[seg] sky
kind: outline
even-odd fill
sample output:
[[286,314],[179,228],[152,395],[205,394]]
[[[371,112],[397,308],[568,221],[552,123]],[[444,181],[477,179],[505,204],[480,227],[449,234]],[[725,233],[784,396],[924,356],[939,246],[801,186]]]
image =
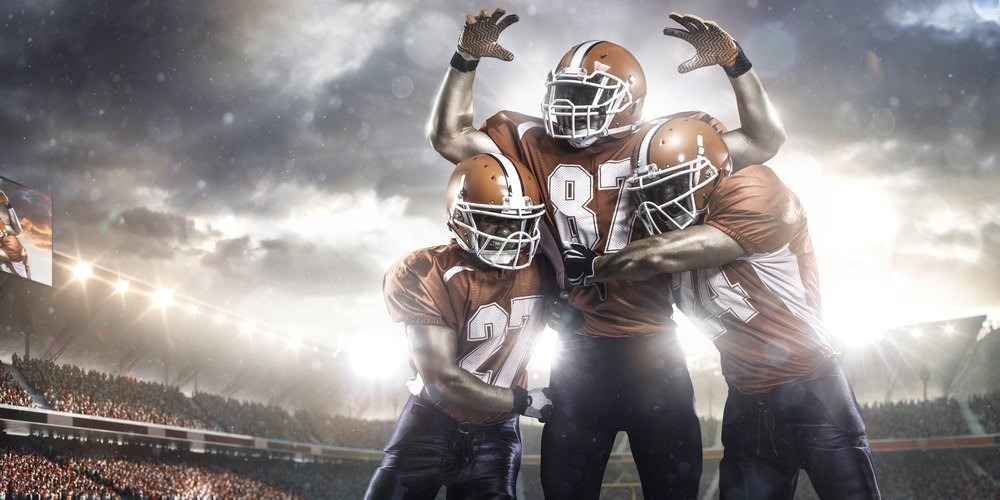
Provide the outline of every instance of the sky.
[[[495,5],[437,1],[81,0],[6,0],[0,10],[0,175],[52,195],[54,249],[227,311],[277,332],[336,349],[361,350],[401,343],[401,326],[390,323],[380,293],[384,270],[409,251],[448,241],[442,192],[452,167],[427,145],[424,126],[466,14]],[[504,32],[501,42],[515,54],[513,62],[482,61],[475,84],[475,124],[505,108],[537,115],[546,74],[570,47],[587,39],[608,39],[628,47],[644,66],[649,88],[646,117],[693,109],[710,112],[733,129],[740,124],[729,82],[719,67],[679,75],[675,68],[694,52],[685,42],[661,35],[671,10],[716,20],[741,43],[780,113],[790,138],[770,164],[805,204],[819,261],[827,322],[844,341],[862,340],[876,328],[1000,311],[1000,46],[1000,5],[989,0],[627,2],[513,0],[503,6],[522,19]]]

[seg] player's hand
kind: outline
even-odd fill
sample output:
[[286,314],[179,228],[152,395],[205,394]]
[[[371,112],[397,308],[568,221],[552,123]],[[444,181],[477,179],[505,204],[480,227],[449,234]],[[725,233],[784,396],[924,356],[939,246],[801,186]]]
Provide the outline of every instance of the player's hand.
[[588,286],[595,285],[598,290],[600,298],[603,302],[607,297],[607,291],[605,283],[593,282],[593,278],[595,274],[594,263],[598,256],[594,251],[587,247],[578,243],[572,243],[569,249],[563,250],[562,255],[564,265],[564,269],[568,282],[574,286]]
[[528,391],[528,405],[523,414],[526,416],[538,419],[540,422],[545,423],[551,418],[553,410],[553,403],[551,397],[551,389],[547,388],[536,388]]
[[483,9],[478,16],[467,15],[464,28],[458,42],[458,51],[468,58],[478,59],[484,57],[490,57],[510,61],[514,58],[513,54],[498,43],[499,35],[510,25],[518,21],[519,17],[515,14],[505,16],[505,9],[498,8],[491,14],[487,9]]
[[[696,50],[695,56],[679,65],[678,72],[685,73],[703,67],[717,64],[722,66],[732,78],[749,70],[750,65],[738,43],[734,40],[732,36],[713,21],[707,21],[693,15],[681,15],[673,12],[668,16],[685,29],[666,27],[663,31],[664,35],[678,38],[691,44]],[[735,71],[740,71],[737,75],[730,74]]]
[[7,195],[1,190],[0,191],[0,205],[2,205],[5,207],[10,208],[11,204],[9,199]]

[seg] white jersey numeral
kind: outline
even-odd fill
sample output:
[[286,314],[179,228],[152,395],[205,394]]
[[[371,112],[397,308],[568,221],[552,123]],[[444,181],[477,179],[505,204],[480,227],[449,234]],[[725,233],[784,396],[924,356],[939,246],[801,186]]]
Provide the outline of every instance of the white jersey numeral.
[[682,312],[695,322],[703,334],[713,339],[725,333],[726,329],[721,319],[724,314],[746,323],[753,319],[758,313],[751,303],[749,295],[740,283],[731,281],[721,268],[712,268],[676,274],[674,280],[679,280],[680,291],[678,301]]
[[[561,164],[547,177],[550,199],[555,208],[556,228],[564,245],[573,242],[582,244],[593,249],[601,235],[597,222],[597,214],[587,206],[593,200],[595,193],[595,180],[592,175],[580,165],[570,164]],[[630,159],[606,162],[598,167],[597,190],[604,191],[613,190],[617,192],[614,212],[608,238],[602,253],[614,253],[627,245],[630,239],[633,214],[632,198],[624,191],[624,180],[631,174],[632,168]]]
[[[510,387],[519,369],[537,338],[544,328],[543,297],[539,295],[511,299],[511,314],[495,303],[481,306],[468,321],[467,340],[471,342],[483,342],[459,361],[459,366],[489,384],[501,387]],[[484,370],[484,365],[501,349],[509,334],[518,336],[514,345],[498,371]]]

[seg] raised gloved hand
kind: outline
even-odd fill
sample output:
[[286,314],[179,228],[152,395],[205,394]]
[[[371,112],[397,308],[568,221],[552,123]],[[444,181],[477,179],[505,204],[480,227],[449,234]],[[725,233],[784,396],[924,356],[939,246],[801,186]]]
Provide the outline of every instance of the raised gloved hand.
[[696,50],[695,56],[679,65],[678,72],[685,73],[703,67],[717,64],[723,67],[729,77],[736,78],[749,70],[752,66],[739,45],[729,34],[713,21],[706,21],[697,16],[671,13],[669,17],[685,29],[665,27],[663,31],[664,35],[678,38],[692,44]]
[[12,205],[7,195],[1,190],[0,191],[0,205],[1,205],[7,208],[11,208]]
[[598,256],[593,250],[579,243],[571,243],[570,248],[563,251],[562,255],[566,277],[569,283],[574,286],[589,286],[593,285],[597,287],[600,300],[606,300],[607,296],[607,289],[605,283],[597,282],[592,281],[595,274],[594,263]]
[[499,35],[510,25],[518,21],[519,17],[515,14],[504,16],[506,12],[501,8],[497,8],[491,15],[487,9],[483,9],[478,16],[467,15],[464,28],[458,42],[458,52],[469,61],[485,57],[490,57],[508,61],[513,59],[513,54],[498,43]]

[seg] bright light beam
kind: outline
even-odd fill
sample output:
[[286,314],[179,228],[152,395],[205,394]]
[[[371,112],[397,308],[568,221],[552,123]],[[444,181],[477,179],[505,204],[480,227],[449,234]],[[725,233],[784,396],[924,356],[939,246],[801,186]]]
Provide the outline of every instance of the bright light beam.
[[78,281],[84,282],[88,279],[93,275],[93,269],[91,265],[85,262],[80,261],[73,269],[74,276]]

